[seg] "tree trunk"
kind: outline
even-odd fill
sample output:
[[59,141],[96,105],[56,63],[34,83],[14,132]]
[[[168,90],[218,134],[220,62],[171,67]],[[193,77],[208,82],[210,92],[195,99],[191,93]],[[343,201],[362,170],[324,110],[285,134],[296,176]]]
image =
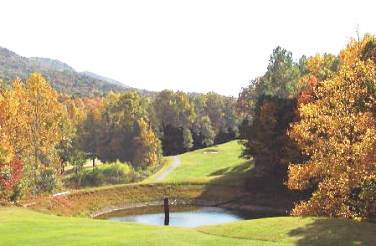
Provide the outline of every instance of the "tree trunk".
[[93,172],[95,168],[95,156],[93,155],[92,163],[93,167]]

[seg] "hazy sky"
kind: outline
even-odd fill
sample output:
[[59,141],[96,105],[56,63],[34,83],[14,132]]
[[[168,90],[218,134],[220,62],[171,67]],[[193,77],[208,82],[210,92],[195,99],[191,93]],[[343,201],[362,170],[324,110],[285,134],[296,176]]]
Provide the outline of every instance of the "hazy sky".
[[337,53],[356,33],[357,25],[361,34],[368,32],[376,34],[376,1],[339,1],[303,1],[279,1],[195,0],[112,1],[108,0],[86,1],[52,0],[38,1],[0,0],[0,46],[8,48],[23,56],[38,56],[58,59],[67,63],[79,71],[88,70],[120,81],[130,86],[152,90],[169,89],[202,92],[213,91],[227,95],[237,95],[241,87],[246,86],[249,80],[264,73],[272,50],[279,45],[293,52],[295,59],[304,54],[309,55],[326,52]]

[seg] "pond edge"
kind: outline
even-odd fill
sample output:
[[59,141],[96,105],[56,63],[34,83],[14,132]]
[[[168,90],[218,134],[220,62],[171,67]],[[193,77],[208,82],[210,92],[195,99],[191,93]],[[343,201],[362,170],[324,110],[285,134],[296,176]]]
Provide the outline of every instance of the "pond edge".
[[[233,210],[239,210],[251,212],[269,212],[278,214],[283,215],[288,215],[288,211],[280,209],[273,208],[261,206],[251,205],[240,205],[229,203],[218,203],[218,201],[199,200],[195,199],[194,200],[186,199],[176,199],[171,202],[171,206],[197,206],[218,207]],[[133,209],[149,207],[156,206],[163,206],[163,200],[153,201],[138,203],[126,204],[122,205],[112,206],[101,209],[89,214],[89,218],[95,218],[115,211]]]

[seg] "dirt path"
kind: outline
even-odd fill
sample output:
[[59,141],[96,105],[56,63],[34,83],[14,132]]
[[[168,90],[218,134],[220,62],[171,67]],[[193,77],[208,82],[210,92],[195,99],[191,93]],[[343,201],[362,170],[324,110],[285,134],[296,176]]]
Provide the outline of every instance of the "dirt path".
[[157,182],[160,182],[164,180],[169,174],[181,164],[180,158],[177,156],[173,156],[173,161],[171,165],[163,172],[159,174],[159,176],[155,178],[156,183]]

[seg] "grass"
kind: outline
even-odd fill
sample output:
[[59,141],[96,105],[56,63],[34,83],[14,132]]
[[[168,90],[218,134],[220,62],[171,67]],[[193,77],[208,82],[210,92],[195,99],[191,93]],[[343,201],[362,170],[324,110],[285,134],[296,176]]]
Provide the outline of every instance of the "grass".
[[200,200],[210,201],[214,203],[222,203],[242,196],[242,190],[238,186],[243,182],[245,173],[253,166],[239,157],[241,148],[237,141],[231,142],[201,150],[191,152],[180,155],[181,165],[170,174],[165,182],[153,183],[155,178],[158,173],[162,172],[170,166],[172,158],[167,158],[166,164],[154,175],[139,183],[134,184],[112,185],[107,185],[99,187],[82,189],[78,191],[73,192],[65,198],[63,197],[42,197],[34,201],[36,203],[30,207],[41,212],[63,215],[87,216],[95,211],[109,207],[115,207],[127,204],[135,204],[161,200],[166,196],[172,199],[183,200]]
[[166,196],[172,199],[195,201],[209,201],[216,204],[232,201],[229,205],[234,206],[246,206],[249,204],[268,207],[283,210],[291,209],[296,198],[287,191],[278,190],[272,193],[262,191],[250,193],[244,190],[244,184],[245,178],[252,170],[253,164],[239,157],[241,150],[241,145],[236,141],[232,141],[227,143],[200,150],[198,150],[180,155],[181,164],[168,176],[166,181],[162,182],[153,183],[156,176],[160,172],[167,169],[171,164],[172,157],[168,158],[166,163],[161,171],[140,183],[135,184],[117,185],[109,185],[100,187],[83,189],[79,191],[75,191],[66,198],[54,197],[40,197],[31,208],[44,212],[62,215],[87,216],[95,211],[110,207],[118,207],[125,204],[135,204],[154,201],[160,201]]
[[358,222],[341,219],[320,218],[308,217],[277,217],[273,218],[268,218],[251,220],[238,222],[216,226],[201,227],[198,230],[212,235],[242,239],[246,239],[277,242],[281,244],[316,245],[376,245],[376,225],[370,223]]
[[0,240],[2,245],[277,245],[285,244],[312,245],[352,245],[356,244],[365,245],[376,245],[375,224],[359,223],[350,221],[333,219],[288,217],[252,220],[220,225],[187,229],[183,228],[156,226],[150,226],[132,223],[105,221],[82,218],[62,217],[43,214],[20,208],[0,208]]
[[[244,221],[216,226],[209,226],[187,229],[183,228],[143,225],[135,223],[114,222],[81,218],[65,217],[69,216],[87,216],[93,212],[109,207],[160,200],[167,195],[172,199],[205,200],[218,202],[231,201],[239,205],[246,205],[250,204],[278,208],[285,208],[290,207],[294,198],[290,193],[279,190],[270,193],[263,191],[255,191],[248,193],[241,188],[246,176],[252,172],[252,162],[248,162],[239,157],[241,147],[235,140],[228,143],[179,155],[182,163],[167,178],[164,182],[154,183],[155,174],[141,183],[133,184],[105,186],[74,191],[66,197],[42,197],[35,199],[32,208],[44,213],[14,207],[0,208],[0,245],[7,245],[156,245],[311,245],[376,245],[376,225],[345,220],[322,218],[278,217]],[[170,157],[160,172],[167,169],[172,162]]]
[[81,218],[77,218],[61,217],[36,213],[28,210],[16,208],[0,209],[0,232],[1,230],[0,239],[2,245],[177,245],[190,245],[194,244],[211,245],[217,245],[224,242],[228,245],[238,242],[242,243],[241,240],[226,239],[210,235],[204,234],[192,229],[178,229],[171,227],[163,227],[149,226],[132,223],[113,222]]
[[166,179],[165,182],[172,182],[177,183],[181,182],[200,183],[209,183],[227,176],[236,176],[236,178],[250,170],[253,166],[251,162],[239,157],[241,152],[241,145],[236,141],[232,141],[227,143],[186,153],[179,156],[181,163]]
[[[162,201],[163,198],[167,196],[173,200],[192,200],[199,199],[203,194],[205,190],[203,186],[197,185],[162,184],[161,184],[128,184],[124,185],[115,185],[86,189],[74,192],[65,197],[56,196],[58,197],[44,196],[33,200],[34,204],[29,206],[32,209],[46,213],[70,216],[87,216],[96,211],[111,207],[118,207],[127,204],[137,204],[158,201]],[[220,195],[218,193],[212,195],[214,198]],[[207,199],[211,199],[210,195],[206,195]]]

